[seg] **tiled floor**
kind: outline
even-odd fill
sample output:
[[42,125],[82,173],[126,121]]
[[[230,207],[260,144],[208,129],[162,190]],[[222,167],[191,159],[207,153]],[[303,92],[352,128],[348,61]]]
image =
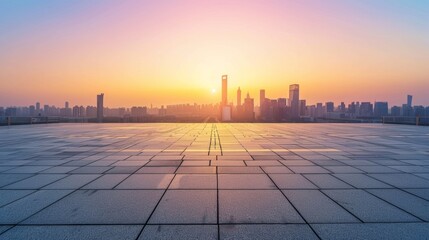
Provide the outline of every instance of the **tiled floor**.
[[319,239],[429,239],[429,127],[371,124],[202,124],[64,124],[0,127],[0,239]]

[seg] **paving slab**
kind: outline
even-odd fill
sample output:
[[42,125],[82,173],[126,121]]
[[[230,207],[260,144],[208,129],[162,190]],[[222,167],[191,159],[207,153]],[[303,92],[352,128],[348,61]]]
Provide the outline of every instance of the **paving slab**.
[[117,186],[116,189],[166,189],[172,180],[174,176],[174,174],[135,174],[131,175]]
[[304,218],[308,223],[341,223],[356,222],[360,222],[359,220],[346,210],[338,204],[329,198],[321,192],[317,190],[283,190],[283,192],[290,201],[298,211]]
[[294,240],[307,239],[309,240],[318,238],[311,229],[308,225],[302,224],[264,224],[260,225],[256,224],[247,225],[243,224],[238,225],[234,224],[235,225],[220,225],[220,239],[227,240],[231,239],[266,240]]
[[73,193],[26,220],[25,224],[145,224],[151,213],[160,199],[162,194],[162,190],[78,190]]
[[351,189],[349,190],[321,190],[326,194],[335,201],[361,220],[365,222],[412,222],[419,221],[417,218],[390,204],[373,196],[365,191],[356,189]]
[[173,239],[182,240],[196,240],[200,239],[209,240],[218,240],[218,229],[217,225],[146,225],[138,240],[150,239],[157,240]]
[[17,226],[0,235],[0,240],[18,239],[37,240],[55,240],[60,239],[93,240],[116,239],[132,240],[136,239],[143,226],[133,225],[86,225],[74,226],[71,225],[67,226]]
[[266,174],[218,174],[219,182],[219,189],[276,189],[276,186],[274,184]]
[[206,224],[213,224],[217,223],[217,195],[216,190],[167,190],[149,221],[150,224],[189,224],[193,223]]
[[350,239],[363,240],[402,240],[427,239],[429,235],[429,223],[366,223],[364,224],[312,224],[313,228],[321,239],[338,240]]
[[219,190],[219,222],[222,223],[234,224],[239,223],[303,223],[303,220],[279,190]]

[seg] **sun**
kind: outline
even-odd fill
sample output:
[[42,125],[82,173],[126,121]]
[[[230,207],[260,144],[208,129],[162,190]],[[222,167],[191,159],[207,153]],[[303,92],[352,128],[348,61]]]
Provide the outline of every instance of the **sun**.
[[214,88],[212,88],[211,91],[212,94],[215,94],[216,93],[216,89]]

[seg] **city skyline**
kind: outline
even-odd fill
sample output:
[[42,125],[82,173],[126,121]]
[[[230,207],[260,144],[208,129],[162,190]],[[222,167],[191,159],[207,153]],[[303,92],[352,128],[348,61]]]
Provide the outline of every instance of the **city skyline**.
[[[429,18],[428,14],[429,2],[397,0],[391,1],[330,1],[305,1],[215,1],[153,1],[90,1],[1,1],[0,6],[0,31],[4,33],[0,39],[0,77],[2,84],[0,91],[0,105],[29,105],[39,101],[59,105],[68,100],[80,105],[88,105],[99,91],[107,94],[106,105],[115,107],[152,104],[157,106],[178,103],[213,103],[218,101],[221,89],[218,83],[218,76],[225,72],[234,80],[229,87],[234,90],[241,86],[253,96],[258,96],[258,90],[265,87],[272,97],[281,97],[287,93],[289,84],[296,83],[303,89],[300,94],[310,103],[330,101],[338,102],[365,101],[387,101],[394,105],[402,105],[404,95],[413,94],[416,104],[429,105],[429,100],[426,96],[429,76],[426,65],[429,60]],[[230,93],[227,99],[236,99]]]
[[[128,106],[112,104],[106,107],[121,108],[129,108],[137,106],[143,106],[153,108],[160,108],[171,105],[185,105],[189,104],[206,105],[220,105],[218,106],[230,105],[234,106],[241,105],[244,99],[241,94],[241,86],[238,86],[237,92],[227,86],[232,82],[228,80],[228,75],[223,74],[221,77],[221,82],[218,92],[217,88],[212,88],[211,95],[219,99],[213,99],[213,102],[205,103],[195,102],[179,102],[156,105],[151,103],[142,103],[130,105]],[[301,92],[299,89],[299,84],[288,84],[288,91],[290,97],[295,98],[295,105],[299,101]],[[259,95],[258,98],[253,98],[258,100],[259,104],[254,104],[254,106],[260,108],[263,104],[263,100],[268,96],[274,99],[282,98],[286,95],[282,95],[277,97],[270,95],[266,95],[266,88],[262,88],[258,90]],[[35,101],[37,102],[21,105],[16,104],[8,105],[0,105],[0,107],[20,107],[41,105],[41,101]],[[413,106],[422,106],[425,104],[419,104],[419,101],[416,101],[412,94],[407,94],[406,104],[408,104],[411,98],[414,104]],[[69,99],[67,99],[58,104],[46,103],[42,105],[46,105],[55,107],[65,105],[67,109],[69,104]],[[335,102],[331,100],[323,100],[312,103],[305,100],[306,105],[310,106],[319,104],[320,103]],[[377,100],[372,101],[368,100],[356,100],[356,99],[350,102],[387,102],[389,101]],[[73,103],[76,106],[90,106],[94,105],[92,101],[90,103],[82,104],[78,101]],[[293,96],[294,92],[291,88],[297,88],[298,96]],[[246,88],[244,88],[247,94],[254,96],[257,96],[258,94],[250,94],[250,91]],[[404,102],[403,101],[399,104],[391,104],[401,106]],[[339,101],[341,104],[347,101]],[[98,101],[99,95],[97,95],[97,103]],[[289,98],[285,98],[285,99],[290,101]],[[100,94],[104,96],[104,93]],[[233,85],[235,85],[233,81]]]
[[104,93],[96,95],[96,106],[87,105],[86,107],[77,105],[71,107],[69,101],[65,101],[63,108],[48,104],[44,104],[42,109],[40,102],[33,105],[22,107],[0,107],[0,117],[5,117],[8,122],[14,117],[27,117],[31,124],[34,118],[38,122],[42,118],[56,117],[55,121],[60,121],[59,117],[64,121],[95,121],[99,123],[106,122],[130,122],[188,121],[254,122],[357,122],[384,122],[386,117],[400,117],[415,118],[418,125],[421,118],[425,119],[429,114],[429,106],[413,104],[413,95],[406,95],[406,102],[399,106],[392,106],[386,101],[355,101],[348,103],[343,102],[335,104],[331,101],[319,102],[313,105],[307,104],[307,100],[300,97],[300,84],[289,84],[289,95],[278,98],[268,98],[265,89],[259,89],[259,106],[255,104],[255,100],[248,92],[243,100],[240,86],[236,92],[236,104],[228,100],[228,83],[228,75],[221,75],[221,97],[216,104],[175,104],[158,107],[136,106],[129,108],[122,107],[112,108],[104,105]]

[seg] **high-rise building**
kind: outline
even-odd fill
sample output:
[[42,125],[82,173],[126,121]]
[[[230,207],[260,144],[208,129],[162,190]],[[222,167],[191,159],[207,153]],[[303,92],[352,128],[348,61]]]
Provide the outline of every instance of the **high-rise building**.
[[408,102],[407,104],[403,104],[401,109],[402,113],[401,115],[404,116],[410,117],[414,116],[414,112],[412,107],[408,105]]
[[102,122],[103,121],[104,113],[103,114],[104,110],[104,102],[103,104],[104,98],[104,94],[102,93],[99,95],[97,95],[97,118],[98,122]]
[[36,114],[35,106],[34,105],[30,105],[32,106],[29,106],[29,115],[31,116],[35,116]]
[[341,102],[340,106],[339,107],[340,112],[343,113],[346,111],[346,107],[344,102]]
[[299,118],[299,85],[297,84],[291,84],[289,88],[289,98],[291,106],[291,117],[297,119],[295,118]]
[[142,117],[146,115],[147,115],[147,108],[145,107],[132,107],[131,110],[131,116],[136,117]]
[[326,102],[326,112],[334,112],[334,103],[332,102]]
[[249,94],[248,92],[247,95],[244,101],[244,117],[246,121],[254,121],[254,99],[249,97],[251,96]]
[[306,115],[306,107],[307,109],[306,104],[306,100],[300,100],[299,108],[300,110],[299,109],[300,113],[300,116],[302,116]]
[[265,89],[260,89],[260,108],[263,108],[264,103],[265,99]]
[[425,108],[422,106],[415,106],[413,107],[414,111],[414,115],[417,117],[424,117],[425,115]]
[[223,75],[222,78],[222,100],[221,104],[222,106],[226,106],[228,104],[227,97],[227,82],[228,78],[227,75]]
[[80,117],[80,111],[79,106],[75,105],[72,109],[72,113],[73,117]]
[[393,106],[391,109],[391,115],[394,116],[401,116],[401,107],[397,106]]
[[86,116],[90,118],[94,118],[97,117],[97,107],[91,106],[87,106],[86,109]]
[[65,103],[65,108],[68,109],[69,107],[69,102],[67,100]]
[[259,108],[259,115],[261,120],[266,120],[267,110],[265,106],[266,104],[266,100],[267,100],[265,96],[265,89],[260,89],[260,94],[259,101],[260,99]]
[[323,113],[324,113],[323,109],[323,105],[322,103],[318,103],[316,104],[315,113],[315,117],[323,117]]
[[374,115],[375,117],[379,117],[388,116],[388,103],[386,102],[375,102],[374,105]]
[[412,107],[412,100],[413,96],[411,95],[407,95],[407,105],[408,107]]
[[240,107],[241,105],[241,93],[240,86],[237,91],[237,107]]
[[359,116],[364,117],[369,117],[373,115],[373,104],[369,102],[362,102],[360,105],[359,112]]

